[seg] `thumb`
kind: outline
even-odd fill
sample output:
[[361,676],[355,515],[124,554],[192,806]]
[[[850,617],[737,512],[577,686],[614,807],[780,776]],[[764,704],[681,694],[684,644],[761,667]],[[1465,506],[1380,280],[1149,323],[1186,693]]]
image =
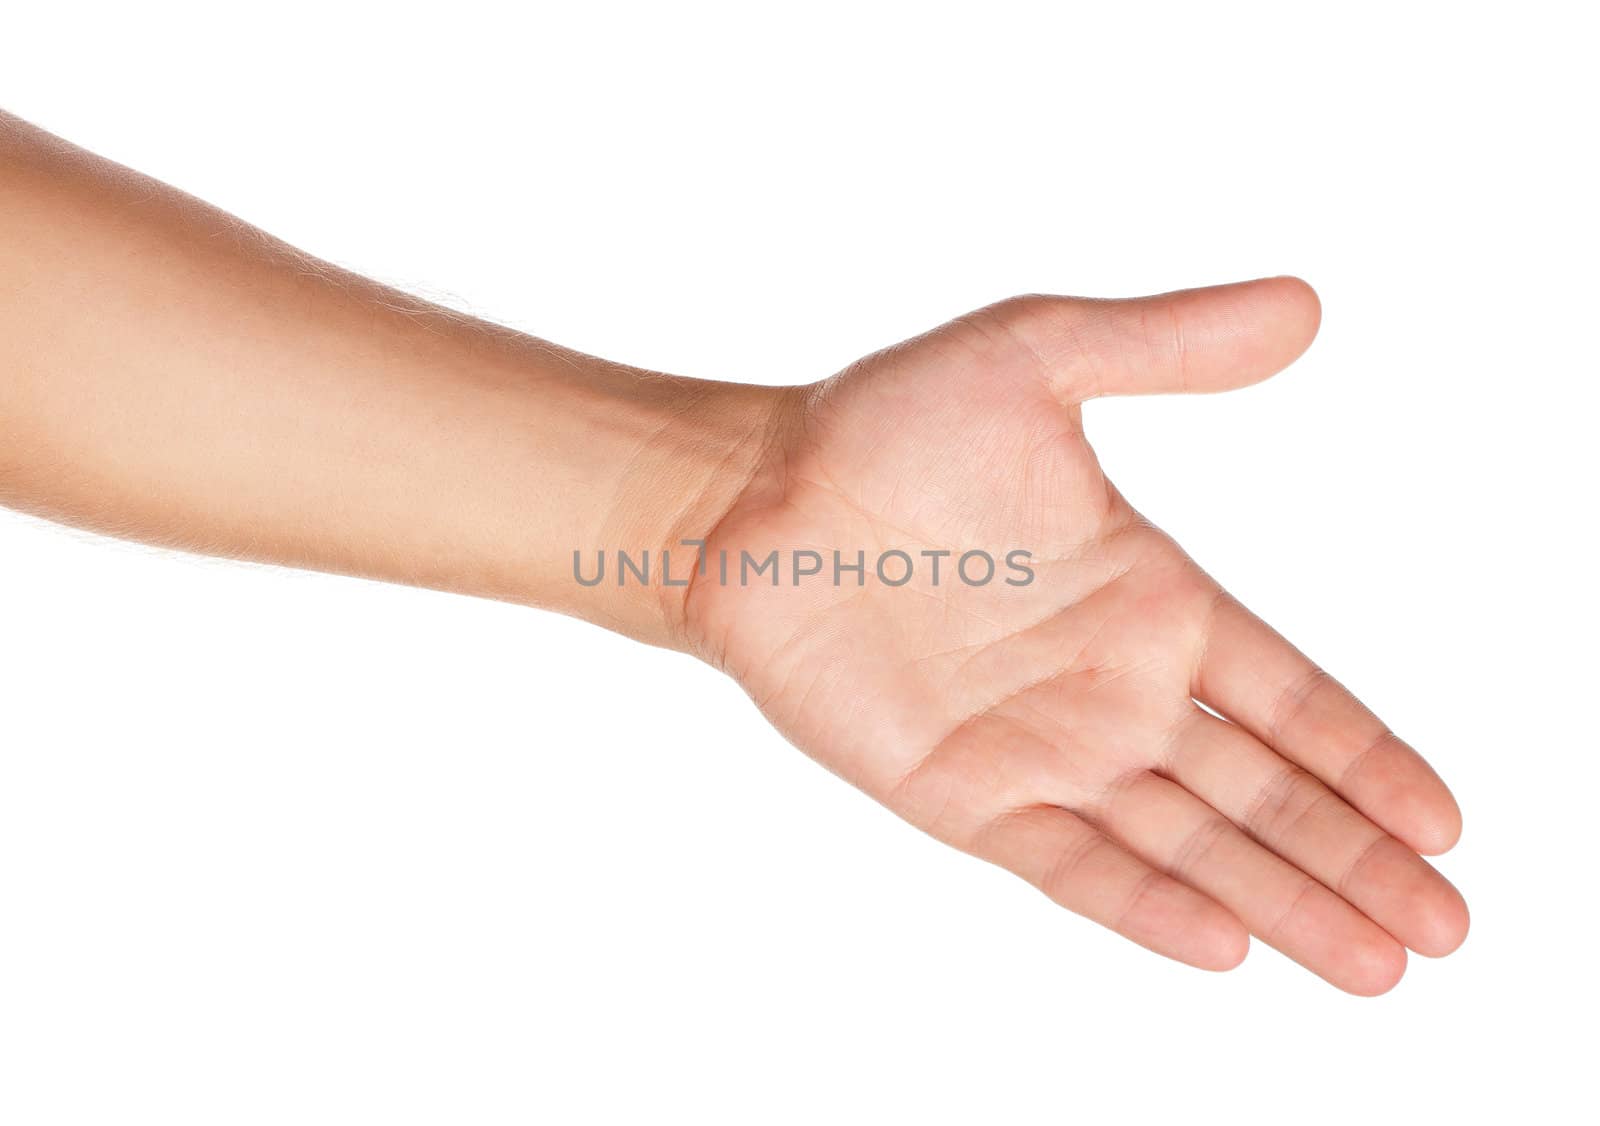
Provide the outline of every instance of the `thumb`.
[[1308,348],[1320,324],[1320,302],[1311,286],[1296,277],[1275,277],[1131,299],[1034,298],[1017,328],[1048,367],[1059,392],[1075,401],[1106,395],[1222,391],[1254,384],[1282,370]]

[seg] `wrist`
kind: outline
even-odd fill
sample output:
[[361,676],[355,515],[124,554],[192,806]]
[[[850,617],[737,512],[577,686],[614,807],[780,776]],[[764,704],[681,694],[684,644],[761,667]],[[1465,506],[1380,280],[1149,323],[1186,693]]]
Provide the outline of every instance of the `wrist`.
[[[562,478],[547,484],[544,493],[565,492],[579,501],[567,507],[575,518],[560,528],[540,528],[540,534],[557,537],[535,548],[541,562],[524,573],[535,575],[522,600],[577,616],[647,643],[686,650],[685,605],[699,557],[698,548],[743,495],[780,442],[801,390],[699,380],[640,371],[584,357],[578,371],[562,378],[564,407],[556,413],[557,445],[564,450],[553,469],[546,456],[540,475]],[[550,387],[544,387],[533,406],[547,426],[551,414]]]

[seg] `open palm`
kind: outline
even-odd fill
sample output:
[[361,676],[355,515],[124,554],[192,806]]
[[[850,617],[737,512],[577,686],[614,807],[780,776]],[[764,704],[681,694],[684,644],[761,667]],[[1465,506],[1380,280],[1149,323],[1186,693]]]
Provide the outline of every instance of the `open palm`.
[[[1131,301],[1030,297],[1003,302],[870,357],[825,382],[795,391],[759,470],[706,544],[707,558],[736,561],[724,582],[714,564],[692,584],[684,606],[692,645],[742,683],[778,729],[808,753],[933,836],[1017,872],[1062,904],[1166,955],[1213,970],[1238,964],[1253,933],[1345,990],[1384,992],[1404,973],[1405,949],[1442,956],[1463,941],[1468,919],[1461,896],[1418,855],[1446,851],[1459,835],[1459,814],[1447,790],[1419,756],[1321,670],[1224,593],[1174,542],[1141,518],[1106,479],[1082,431],[1081,401],[1102,394],[1223,390],[1261,380],[1295,359],[1316,332],[1319,303],[1303,282],[1276,279]],[[778,550],[784,574],[740,582],[737,560]],[[812,551],[823,572],[794,582],[789,560]],[[1005,562],[1009,552],[1026,550],[1032,581]]]

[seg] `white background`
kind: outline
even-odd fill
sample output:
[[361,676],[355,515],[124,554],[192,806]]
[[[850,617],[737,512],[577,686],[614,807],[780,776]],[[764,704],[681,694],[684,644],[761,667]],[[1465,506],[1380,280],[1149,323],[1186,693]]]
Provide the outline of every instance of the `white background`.
[[354,581],[181,557],[0,515],[0,1122],[33,1123],[1188,1121],[1419,1121],[1523,1111],[1571,1122],[1590,1101],[1595,1001],[1596,598],[1595,81],[1579,6],[1087,4],[1007,6],[472,4],[422,7],[39,5],[4,13],[0,106],[214,202],[332,261],[578,348],[684,374],[779,383],[818,379],[863,353],[1014,291],[1122,295],[1289,271],[1313,281],[1326,304],[1322,337],[1308,356],[1270,384],[1220,397],[1093,403],[1087,422],[1109,471],[1134,502],[1430,756],[1461,798],[1467,834],[1442,864],[1475,911],[1468,944],[1375,1001],[1346,997],[1259,944],[1240,971],[1213,976],[1168,963],[1056,908],[1016,879],[926,840],[783,744],[732,684],[696,664],[536,611]]

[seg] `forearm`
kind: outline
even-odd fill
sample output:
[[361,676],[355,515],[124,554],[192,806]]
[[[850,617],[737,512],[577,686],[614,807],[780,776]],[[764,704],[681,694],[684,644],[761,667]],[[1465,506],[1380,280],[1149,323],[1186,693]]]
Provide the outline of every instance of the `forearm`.
[[676,642],[675,593],[659,583],[583,587],[573,579],[572,551],[615,547],[656,552],[713,524],[748,478],[782,398],[768,389],[688,380],[610,364],[420,302],[310,258],[189,197],[75,149],[13,119],[0,117],[0,503],[116,535],[211,553],[379,578],[551,607],[662,645]]

